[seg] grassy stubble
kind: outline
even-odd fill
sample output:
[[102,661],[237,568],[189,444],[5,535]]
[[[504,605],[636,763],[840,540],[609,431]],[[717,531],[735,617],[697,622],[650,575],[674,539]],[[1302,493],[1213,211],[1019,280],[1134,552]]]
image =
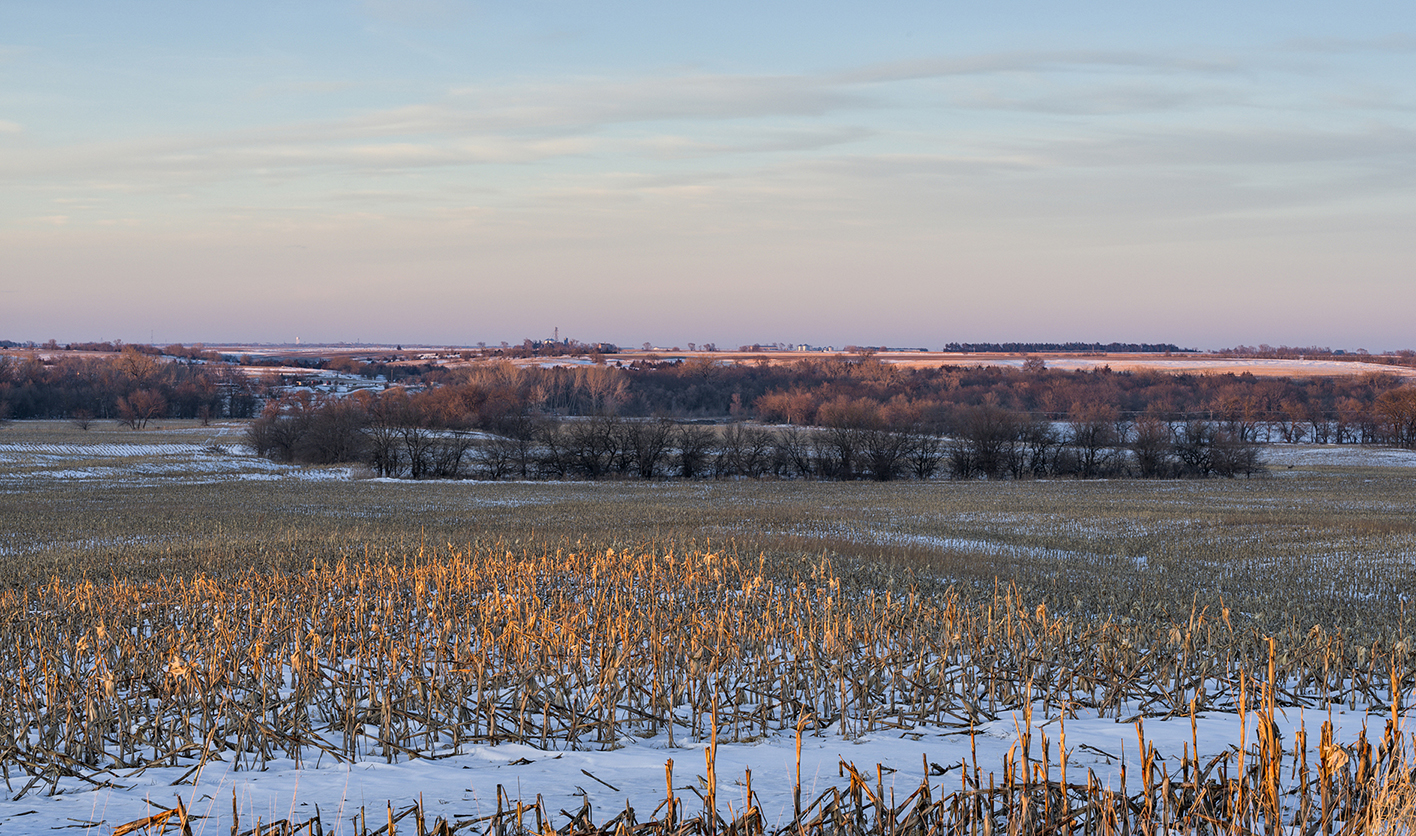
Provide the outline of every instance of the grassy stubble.
[[[470,745],[516,740],[545,748],[612,748],[625,738],[676,730],[712,742],[828,727],[843,735],[926,724],[965,728],[1007,709],[1030,706],[1156,716],[1313,704],[1334,700],[1394,715],[1415,683],[1405,599],[1416,532],[1405,498],[1411,478],[1392,470],[1299,473],[1248,482],[839,484],[835,483],[523,484],[148,480],[141,484],[12,480],[3,485],[0,666],[5,776],[20,795],[76,775],[101,783],[147,765],[192,765],[218,758],[256,769],[272,757],[394,760],[452,754]],[[890,808],[862,777],[804,807],[792,826],[815,832],[901,832],[1017,826],[1029,832],[1099,832],[1116,825],[1202,831],[1219,821],[1254,830],[1292,819],[1316,833],[1370,822],[1410,766],[1402,735],[1393,724],[1375,745],[1271,741],[1235,759],[1140,760],[1131,798],[1086,779],[1056,780],[1053,744],[1025,729],[1020,753],[1001,769],[968,766],[952,793],[938,784]],[[750,809],[734,822],[720,821],[710,791],[701,817],[658,810],[640,829],[762,829]],[[561,829],[609,829],[580,817]]]

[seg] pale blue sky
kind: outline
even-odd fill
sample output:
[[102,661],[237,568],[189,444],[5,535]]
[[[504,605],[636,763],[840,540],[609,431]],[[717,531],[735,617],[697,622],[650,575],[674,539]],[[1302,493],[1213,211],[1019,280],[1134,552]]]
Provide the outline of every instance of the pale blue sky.
[[0,339],[496,342],[550,334],[634,343],[789,341],[937,346],[950,340],[1146,340],[1206,347],[1265,342],[1384,350],[1416,344],[1416,7],[1395,3],[925,3],[721,3],[680,9],[664,3],[252,2],[0,2]]

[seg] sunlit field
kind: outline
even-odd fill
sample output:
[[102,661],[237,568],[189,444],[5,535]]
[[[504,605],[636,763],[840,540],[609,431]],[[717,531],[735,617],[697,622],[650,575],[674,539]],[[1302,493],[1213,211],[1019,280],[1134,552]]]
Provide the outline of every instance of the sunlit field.
[[850,483],[787,481],[505,483],[380,481],[348,468],[304,469],[257,460],[241,447],[241,426],[165,424],[146,432],[19,421],[0,430],[0,693],[7,801],[0,801],[0,827],[48,820],[99,834],[147,818],[147,831],[246,832],[284,820],[287,832],[651,832],[788,831],[881,833],[1334,832],[1410,822],[1413,558],[1416,546],[1412,467],[1329,465],[1319,451],[1252,480]]

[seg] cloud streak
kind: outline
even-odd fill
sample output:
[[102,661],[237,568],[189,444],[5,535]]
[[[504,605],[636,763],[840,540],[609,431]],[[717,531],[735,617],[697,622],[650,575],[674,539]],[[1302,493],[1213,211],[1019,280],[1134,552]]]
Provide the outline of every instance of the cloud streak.
[[[1349,113],[1288,82],[1308,71],[1284,68],[1280,48],[1249,56],[1178,57],[1168,52],[1077,50],[1019,51],[920,59],[801,74],[573,75],[454,85],[421,101],[322,118],[273,122],[225,131],[155,134],[142,139],[47,145],[29,129],[26,142],[0,156],[0,181],[17,187],[11,195],[117,194],[124,198],[90,215],[185,224],[354,224],[400,218],[449,224],[534,223],[533,218],[555,218],[554,228],[573,237],[643,225],[669,235],[675,222],[700,230],[807,229],[810,222],[913,235],[943,222],[977,229],[983,217],[1012,230],[1023,217],[1082,227],[1130,214],[1171,220],[1319,206],[1364,196],[1392,200],[1392,183],[1408,183],[1416,163],[1416,129],[1399,109],[1375,110],[1370,98]],[[261,89],[337,93],[338,84],[293,81]],[[12,196],[0,211],[18,217],[24,207]],[[81,227],[88,215],[75,214],[69,228]],[[1321,124],[1309,114],[1322,105]]]
[[1201,59],[1135,51],[1073,50],[1045,50],[1041,51],[1009,51],[958,57],[931,57],[877,64],[840,73],[833,78],[842,84],[877,84],[902,81],[1015,73],[1031,73],[1122,72],[1231,74],[1244,68],[1241,61],[1231,57]]

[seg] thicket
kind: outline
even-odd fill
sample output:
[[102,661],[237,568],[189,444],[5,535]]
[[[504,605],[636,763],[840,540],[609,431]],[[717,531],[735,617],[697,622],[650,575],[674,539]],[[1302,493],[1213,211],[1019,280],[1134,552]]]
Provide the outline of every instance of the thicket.
[[458,368],[427,368],[401,386],[339,398],[313,393],[275,395],[233,366],[196,359],[164,359],[133,345],[104,357],[0,358],[0,418],[118,419],[138,429],[154,418],[261,417],[250,432],[253,447],[274,459],[314,463],[366,462],[381,475],[502,478],[639,476],[852,478],[1080,476],[1233,476],[1258,470],[1254,445],[1263,442],[1370,443],[1416,447],[1416,390],[1394,375],[1283,379],[1236,375],[1177,375],[1154,372],[1075,371],[976,367],[909,368],[860,357],[722,364],[708,357],[679,362],[540,368],[493,362]]
[[[846,479],[1083,477],[1197,477],[1249,475],[1262,470],[1256,446],[1264,441],[1416,444],[1416,390],[1389,376],[1284,380],[1229,375],[1215,376],[981,368],[910,369],[866,360],[810,360],[792,364],[719,365],[710,361],[619,367],[532,368],[487,364],[425,376],[428,388],[337,398],[307,393],[272,401],[250,432],[256,451],[279,460],[315,463],[366,461],[379,475],[452,478],[759,477]],[[725,418],[727,425],[705,426],[706,419]]]
[[1102,408],[1060,423],[988,406],[964,408],[945,424],[929,426],[864,403],[829,405],[821,411],[824,426],[768,426],[739,422],[716,426],[657,419],[627,418],[605,414],[573,418],[513,413],[490,423],[496,434],[479,431],[465,413],[440,411],[437,400],[393,390],[380,397],[337,398],[304,394],[272,402],[248,430],[247,439],[257,454],[281,461],[321,464],[364,461],[380,476],[420,478],[783,478],[887,481],[902,478],[1134,477],[1231,477],[1262,472],[1257,445],[1221,425],[1195,420],[1174,424],[1149,417],[1133,424]]
[[144,347],[126,346],[106,357],[66,356],[48,361],[37,356],[21,357],[0,354],[0,416],[21,419],[73,419],[81,423],[96,419],[117,419],[140,429],[147,421],[163,418],[245,418],[258,414],[266,391],[256,380],[227,365],[189,359],[165,361]]

